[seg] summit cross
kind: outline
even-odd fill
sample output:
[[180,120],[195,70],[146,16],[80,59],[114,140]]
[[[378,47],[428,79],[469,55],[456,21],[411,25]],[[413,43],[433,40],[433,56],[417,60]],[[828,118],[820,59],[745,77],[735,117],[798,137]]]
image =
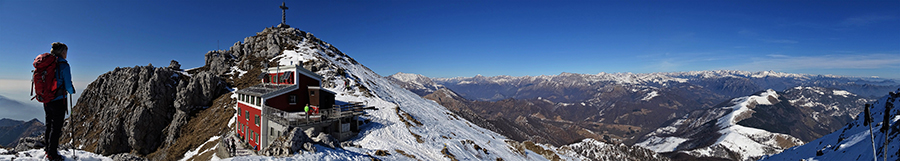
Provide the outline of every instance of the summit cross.
[[282,2],[284,3],[280,6],[279,7],[283,10],[282,15],[282,24],[286,24],[285,21],[286,21],[285,19],[285,15],[286,11],[288,8],[285,4],[285,2]]

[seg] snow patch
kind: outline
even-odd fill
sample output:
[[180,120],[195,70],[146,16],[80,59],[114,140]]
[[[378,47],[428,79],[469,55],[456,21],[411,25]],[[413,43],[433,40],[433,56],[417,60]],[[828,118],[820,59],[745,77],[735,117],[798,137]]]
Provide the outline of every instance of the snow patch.
[[657,91],[653,91],[649,93],[646,96],[641,99],[641,100],[646,101],[648,101],[657,96],[659,96],[658,92]]
[[669,152],[675,151],[678,146],[679,145],[684,142],[688,140],[688,139],[677,137],[668,137],[660,138],[662,137],[651,136],[651,137],[644,141],[639,143],[634,144],[642,147],[649,149],[658,153]]
[[833,90],[833,95],[835,95],[845,97],[852,96],[856,96],[856,95],[851,93],[847,91],[841,90]]

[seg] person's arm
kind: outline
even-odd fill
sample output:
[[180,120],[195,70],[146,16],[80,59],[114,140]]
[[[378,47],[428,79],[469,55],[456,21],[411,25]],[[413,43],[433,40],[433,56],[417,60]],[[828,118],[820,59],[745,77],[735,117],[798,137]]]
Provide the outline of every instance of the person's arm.
[[59,65],[60,71],[60,75],[62,78],[63,83],[68,93],[73,94],[75,93],[75,90],[73,85],[71,76],[70,67],[68,63],[67,62],[65,63],[60,63],[60,67]]

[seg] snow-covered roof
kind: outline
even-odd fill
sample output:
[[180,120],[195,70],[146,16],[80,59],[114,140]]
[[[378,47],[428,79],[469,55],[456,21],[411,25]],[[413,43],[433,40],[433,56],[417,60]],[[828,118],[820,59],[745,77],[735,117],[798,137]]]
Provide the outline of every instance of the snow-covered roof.
[[278,84],[262,83],[253,86],[236,91],[236,93],[245,94],[260,97],[267,99],[276,96],[281,95],[285,93],[299,89],[299,85],[291,84]]

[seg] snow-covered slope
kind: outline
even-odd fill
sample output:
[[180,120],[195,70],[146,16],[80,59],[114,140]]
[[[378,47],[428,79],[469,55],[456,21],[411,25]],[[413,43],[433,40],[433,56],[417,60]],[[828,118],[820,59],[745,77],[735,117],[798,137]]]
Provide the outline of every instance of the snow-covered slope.
[[635,144],[660,153],[669,152],[675,152],[682,153],[697,157],[706,157],[725,158],[737,160],[752,160],[761,156],[776,153],[791,146],[803,144],[801,140],[786,134],[774,133],[764,130],[740,125],[736,123],[751,116],[756,105],[772,105],[781,101],[775,91],[770,89],[753,95],[735,98],[719,107],[695,112],[674,121],[669,125],[650,133],[641,141]]
[[[765,157],[761,160],[859,160],[863,161],[874,160],[884,160],[884,144],[887,136],[888,145],[887,150],[887,160],[900,160],[900,131],[900,127],[897,123],[900,118],[900,110],[895,105],[900,104],[898,97],[899,90],[877,100],[872,106],[871,113],[874,122],[870,124],[873,131],[870,134],[870,128],[864,125],[864,114],[860,112],[856,119],[837,131],[803,145],[787,149],[780,153],[771,156]],[[888,115],[890,131],[886,133],[879,130],[884,126],[885,109],[889,107],[893,107]],[[876,150],[873,153],[873,139]],[[877,159],[873,159],[873,155],[877,155]]]
[[[452,158],[464,160],[547,160],[541,156],[529,151],[518,152],[505,142],[506,138],[501,135],[477,126],[456,116],[450,111],[436,103],[426,100],[411,92],[394,84],[337,50],[329,44],[310,37],[304,37],[297,46],[274,58],[282,65],[301,63],[309,69],[324,77],[322,86],[337,93],[335,100],[363,102],[370,106],[375,106],[378,110],[367,110],[366,118],[372,120],[357,137],[350,141],[359,147],[345,147],[345,149],[334,149],[319,147],[317,152],[296,155],[290,158],[304,160],[333,159],[368,160],[369,154],[375,154],[376,150],[384,150],[392,155],[374,157],[384,160],[448,160]],[[257,156],[229,158],[236,160],[260,160],[283,159]]]
[[612,144],[606,143],[592,139],[585,139],[580,142],[575,143],[563,146],[557,149],[556,152],[560,154],[566,160],[605,160],[626,161],[630,160],[639,161],[665,161],[670,159],[647,149],[634,146],[628,146],[624,144]]
[[[11,152],[5,149],[0,149],[0,160],[7,161],[13,161],[11,160],[20,161],[33,161],[46,160],[45,156],[45,152],[41,149],[34,149],[26,151],[18,152],[11,154],[6,154]],[[64,159],[67,161],[76,161],[76,159],[80,161],[113,161],[112,158],[80,150],[68,151],[70,150],[64,150],[59,153],[67,158]]]
[[424,96],[434,92],[441,88],[445,88],[444,86],[436,83],[430,78],[417,74],[406,73],[398,72],[398,73],[391,75],[385,78],[396,84],[421,96]]

